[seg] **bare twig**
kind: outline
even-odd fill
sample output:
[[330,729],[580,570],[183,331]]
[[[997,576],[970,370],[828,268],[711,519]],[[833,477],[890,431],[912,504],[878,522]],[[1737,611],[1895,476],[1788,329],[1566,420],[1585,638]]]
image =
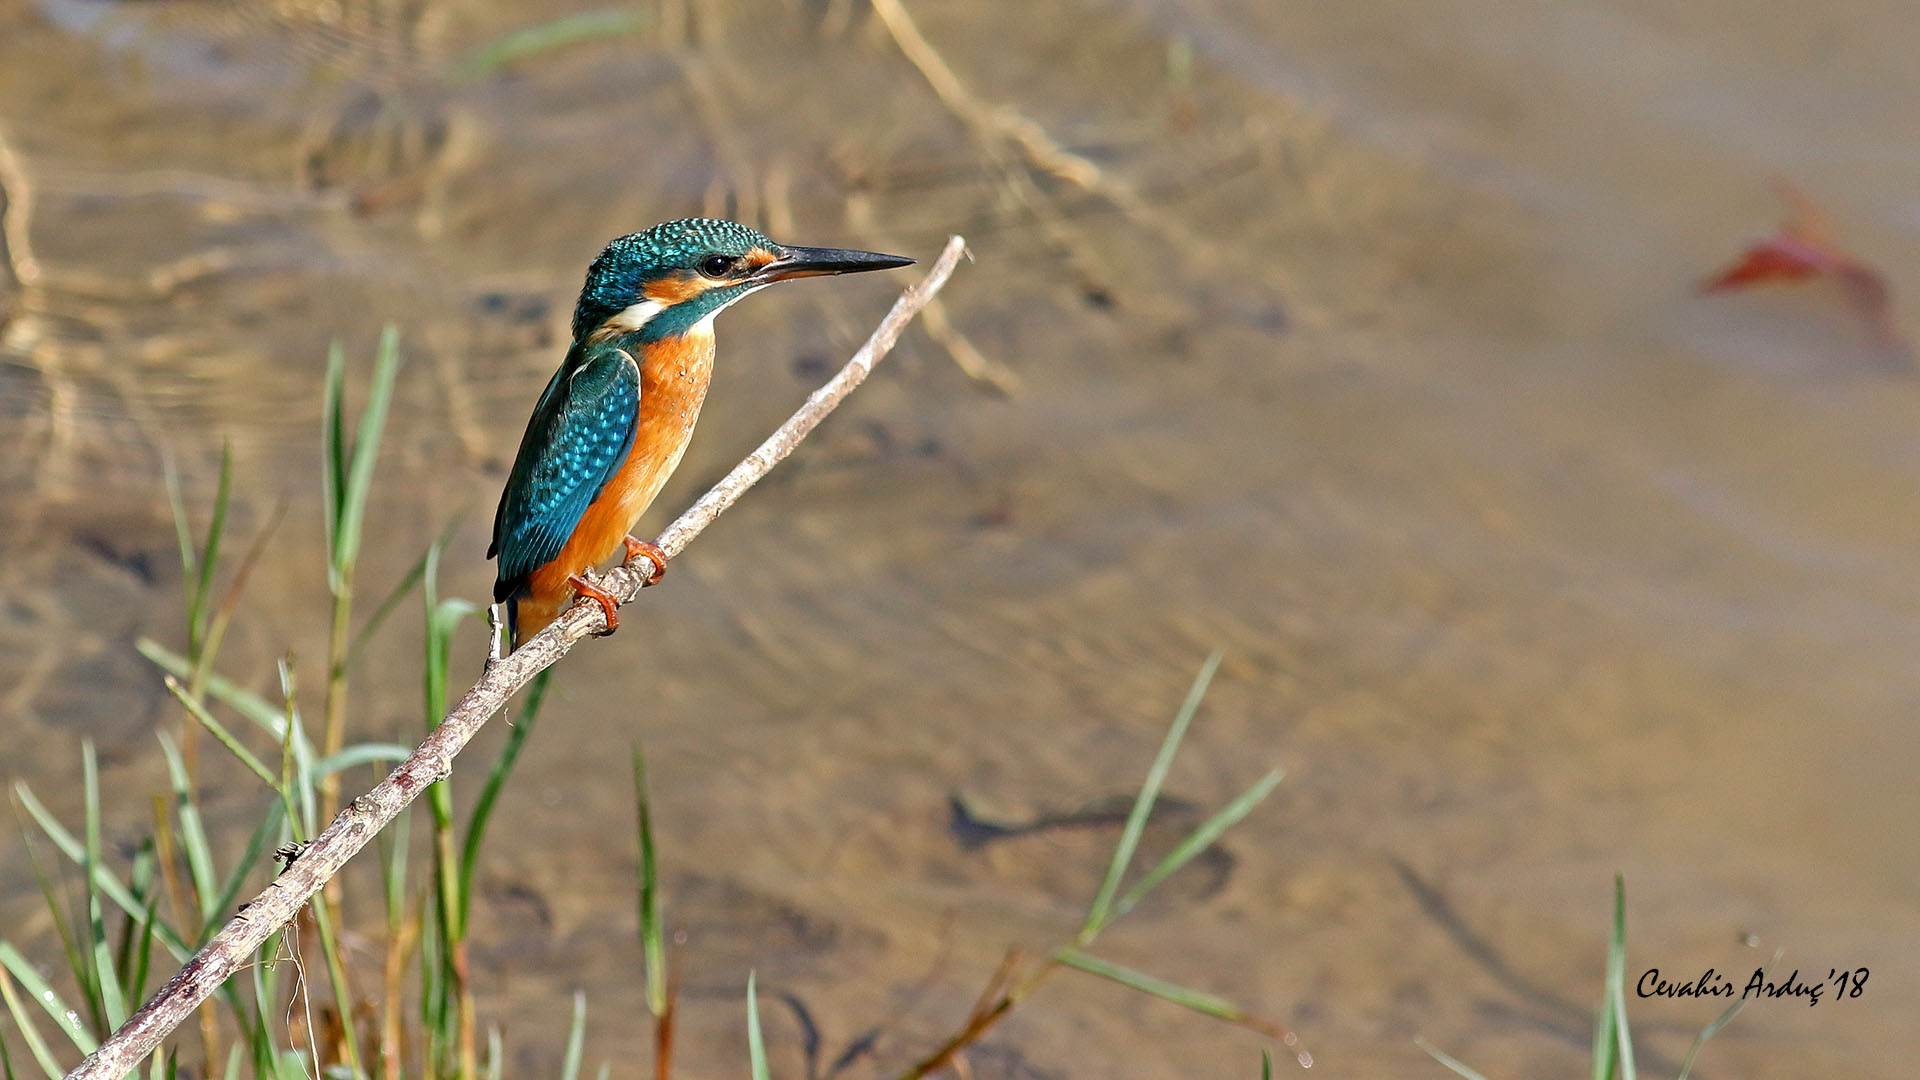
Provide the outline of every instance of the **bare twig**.
[[[1070,966],[1100,974],[1099,970],[1086,966],[1089,958],[1068,946],[1057,950],[1018,979],[1021,958],[1018,950],[1010,951],[994,974],[959,1030],[941,1045],[900,1074],[897,1080],[922,1080],[941,1069],[957,1064],[961,1052],[981,1038],[1057,970]],[[1314,1060],[1295,1033],[1281,1023],[1235,1010],[1225,1011],[1207,1010],[1211,1016],[1276,1039],[1292,1050],[1301,1068],[1310,1068]]]
[[[118,1080],[129,1073],[212,992],[234,973],[273,932],[288,922],[348,861],[425,788],[450,774],[454,757],[509,697],[585,638],[605,629],[605,616],[597,603],[578,603],[561,618],[506,657],[488,661],[477,682],[409,758],[375,788],[349,803],[301,855],[178,971],[143,1007],[69,1075],[66,1080]],[[795,448],[864,378],[895,343],[907,324],[946,282],[965,250],[963,239],[954,236],[924,278],[902,295],[869,339],[836,376],[812,395],[793,416],[659,536],[655,542],[671,557],[679,555],[700,532]],[[638,594],[648,575],[623,565],[603,577],[600,585],[624,601]]]
[[[54,348],[43,326],[48,305],[45,269],[33,254],[30,235],[34,195],[26,170],[4,129],[0,129],[0,255],[0,268],[12,283],[12,300],[0,286],[0,348],[18,349],[36,370],[46,388],[48,397],[42,414],[47,440],[35,479],[36,497],[24,500],[26,508],[20,527],[23,535],[29,534],[54,494],[70,478],[76,439],[79,392],[59,350]],[[25,430],[37,426],[30,421]]]
[[1017,982],[1012,978],[1019,968],[1020,954],[1015,950],[1010,952],[997,969],[961,1028],[940,1046],[899,1075],[899,1080],[919,1080],[951,1064],[962,1050],[977,1041],[1062,964],[1057,958],[1049,958]]
[[41,268],[32,251],[28,231],[32,205],[32,192],[24,171],[4,132],[0,132],[0,245],[4,246],[6,264],[10,274],[24,290],[41,282]]
[[[1142,231],[1154,236],[1193,266],[1210,267],[1233,261],[1234,253],[1170,215],[1129,180],[1068,149],[1039,122],[1009,105],[992,104],[972,91],[920,29],[900,0],[870,0],[872,9],[904,57],[912,64],[944,107],[969,131],[989,162],[1001,172],[1007,195],[1031,214],[1048,242],[1064,253],[1082,288],[1093,298],[1114,299],[1113,275],[1097,252],[1072,225],[1064,208],[1035,177],[1048,176],[1109,206]],[[1133,302],[1160,303],[1150,290]],[[1268,265],[1267,274],[1278,275],[1282,268]],[[1292,291],[1292,281],[1281,281],[1282,291]],[[955,360],[968,362],[956,351]]]
[[655,1029],[655,1080],[670,1080],[672,1057],[676,1027],[679,979],[677,955],[668,959],[666,980],[665,1007],[656,1018]]
[[951,322],[944,306],[936,298],[925,310],[922,321],[928,336],[945,349],[964,375],[1006,397],[1014,397],[1022,386],[1018,375],[1004,364],[983,355]]
[[1199,241],[1188,232],[1170,222],[1128,183],[1100,169],[1095,163],[1062,147],[1039,123],[1011,108],[986,105],[973,94],[920,31],[899,0],[872,0],[873,8],[907,59],[915,66],[944,105],[972,131],[977,139],[997,156],[1010,146],[1030,167],[1053,176],[1103,200],[1136,223],[1152,229],[1176,245],[1188,248]]

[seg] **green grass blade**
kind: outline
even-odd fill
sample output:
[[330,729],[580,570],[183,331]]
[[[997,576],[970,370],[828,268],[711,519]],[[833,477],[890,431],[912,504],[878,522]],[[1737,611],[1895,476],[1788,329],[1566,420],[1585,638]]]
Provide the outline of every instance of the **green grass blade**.
[[91,991],[96,994],[103,1030],[117,1029],[126,1018],[126,1010],[116,975],[100,902],[99,890],[94,883],[105,871],[102,855],[100,800],[97,755],[91,739],[83,739],[82,746],[84,799],[86,810],[85,833],[85,870],[88,935],[91,945]]
[[747,1008],[750,1063],[750,1074],[753,1080],[770,1080],[762,1031],[757,1007],[756,973],[750,970],[747,987]]
[[186,680],[197,696],[203,695],[206,680],[216,661],[247,584],[254,570],[264,560],[274,534],[284,517],[286,501],[280,500],[246,549],[230,574],[226,588],[216,603],[209,597],[207,625],[197,649],[192,651],[194,670]]
[[516,720],[478,795],[467,825],[459,867],[460,925],[466,925],[473,892],[473,883],[484,839],[493,810],[527,740],[536,724],[550,680],[551,668],[540,672],[528,685]]
[[472,52],[453,69],[454,78],[464,81],[480,78],[530,55],[577,43],[637,32],[647,24],[643,13],[627,9],[608,9],[570,14],[511,33]]
[[1262,1070],[1261,1072],[1262,1080],[1272,1080],[1272,1060],[1270,1051],[1263,1048],[1262,1053]]
[[[426,794],[433,832],[433,901],[438,913],[437,927],[444,936],[442,957],[449,966],[439,984],[444,1000],[436,1011],[444,1024],[445,1044],[458,1046],[457,978],[450,965],[465,937],[465,921],[469,906],[462,894],[464,878],[455,836],[450,781],[442,780],[430,785]],[[438,548],[429,546],[421,586],[425,616],[423,680],[424,693],[423,726],[430,731],[446,714],[452,636],[465,607],[471,607],[456,599],[440,600],[437,591]]]
[[171,453],[162,452],[163,484],[172,517],[183,570],[183,582],[192,582],[197,579],[197,560],[190,521],[181,489],[178,470]]
[[[310,905],[334,1001],[340,1015],[351,1017],[354,1013],[350,990],[346,977],[342,949],[329,912],[329,906],[323,902]],[[338,1045],[342,1051],[343,1063],[349,1074],[356,1077],[362,1074],[357,1033],[353,1025],[345,1023],[337,1034]],[[306,1080],[304,1066],[297,1074],[301,1080]]]
[[1618,1028],[1621,1017],[1613,993],[1614,969],[1617,962],[1624,975],[1624,958],[1623,879],[1616,874],[1614,934],[1610,937],[1606,974],[1603,983],[1602,999],[1596,1013],[1590,1074],[1594,1080],[1614,1080],[1620,1069]]
[[[85,867],[84,846],[69,833],[35,796],[24,782],[15,782],[15,793],[21,805],[60,851],[75,865]],[[100,870],[93,878],[103,894],[129,915],[138,917],[145,908],[118,879]],[[163,941],[179,960],[185,960],[189,953],[179,936],[163,924],[160,929]]]
[[139,921],[139,940],[134,962],[126,987],[127,1000],[144,1000],[146,983],[150,970],[152,947],[159,915],[160,889],[157,878],[153,884],[146,914]]
[[16,1075],[12,1066],[10,1051],[3,1034],[0,1034],[0,1078],[7,1080],[16,1080]]
[[261,865],[269,846],[278,835],[282,823],[283,803],[276,801],[268,803],[261,821],[250,838],[248,844],[218,894],[212,897],[209,907],[214,915],[209,917],[198,944],[203,944],[221,924],[218,914],[232,910],[249,876]]
[[[1744,1008],[1746,998],[1742,995],[1699,1032],[1692,1042],[1684,1058],[1676,1080],[1688,1080],[1695,1062],[1706,1042],[1734,1019]],[[1777,950],[1771,960],[1761,969],[1763,976],[1767,975],[1783,956],[1784,950]]]
[[49,1080],[61,1080],[65,1073],[39,1033],[19,996],[12,979],[0,968],[0,1000],[4,1000],[8,1010],[29,1050]]
[[352,451],[344,486],[339,493],[341,511],[339,529],[333,538],[333,563],[340,582],[345,582],[357,560],[367,499],[400,364],[398,329],[389,324],[383,331],[376,354],[373,377],[359,423],[352,437]]
[[426,1047],[425,1057],[429,1074],[444,1059],[445,1047],[451,1044],[450,995],[446,984],[449,980],[448,965],[441,946],[446,934],[440,927],[442,912],[436,903],[423,903],[422,908],[419,952],[420,968],[420,1012]]
[[1423,1038],[1416,1036],[1414,1040],[1415,1044],[1438,1062],[1464,1080],[1488,1080],[1482,1074],[1430,1044]]
[[[208,694],[258,723],[278,728],[278,710],[264,699],[218,675],[209,675],[207,682]],[[181,680],[190,678],[193,666],[185,657],[173,652],[153,639],[144,636],[136,639],[135,648],[165,673]]]
[[1064,964],[1182,1006],[1197,1012],[1233,1023],[1243,1023],[1250,1018],[1248,1013],[1222,998],[1190,989],[1145,973],[1110,962],[1069,947],[1060,950],[1054,955]]
[[[323,387],[323,488],[325,535],[328,553],[336,552],[343,511],[343,495],[347,470],[343,413],[345,371],[344,350],[342,343],[337,339],[330,345]],[[332,584],[337,592],[338,582],[333,580]],[[330,575],[334,574],[330,560]]]
[[[134,918],[123,918],[113,956],[113,976],[118,982],[123,1001],[139,1001],[138,992],[130,988],[136,943],[142,920]],[[146,838],[135,852],[127,879],[130,891],[137,897],[142,897],[150,910],[157,891],[152,838]]]
[[437,602],[428,615],[427,676],[428,727],[436,725],[446,712],[448,696],[448,675],[452,641],[461,621],[476,614],[480,609],[464,599],[450,598]]
[[[273,1042],[273,1035],[276,1025],[278,990],[277,963],[257,962],[249,965],[254,1008],[246,1033],[252,1052],[256,1080],[267,1080],[278,1077],[278,1051]],[[277,931],[266,939],[256,956],[264,961],[277,956],[285,931]]]
[[182,755],[166,732],[158,732],[158,738],[166,761],[175,800],[175,815],[179,822],[178,832],[196,897],[200,905],[200,913],[203,926],[211,920],[215,909],[211,907],[215,881],[211,849]]
[[[286,722],[282,708],[218,675],[209,675],[204,683],[207,696],[228,706],[271,735],[278,741],[287,737]],[[138,651],[166,673],[182,680],[191,678],[191,666],[181,657],[149,638],[142,637],[136,640],[135,646]],[[296,754],[311,760],[315,749],[303,736],[299,736],[295,746]]]
[[561,1080],[578,1080],[578,1076],[583,1052],[586,1009],[586,996],[583,989],[575,993],[571,1026],[562,1065]]
[[639,927],[645,962],[646,985],[649,1010],[657,1018],[664,1015],[668,1006],[666,985],[664,932],[658,909],[656,853],[643,751],[637,741],[632,748],[632,764],[636,794],[636,811],[639,848]]
[[207,627],[212,615],[212,579],[222,541],[231,499],[232,461],[231,440],[225,440],[223,447],[214,507],[199,562],[197,583],[191,593],[191,617],[190,634],[193,647],[189,650],[197,654],[206,637]]
[[486,1080],[501,1080],[504,1054],[503,1039],[500,1029],[497,1025],[488,1030],[488,1047],[485,1071]]
[[[423,577],[429,562],[429,552],[424,554],[379,603],[353,638],[348,648],[344,661],[346,668],[351,670],[362,652],[379,628]],[[443,550],[461,521],[457,515],[445,527],[432,544],[428,552]]]
[[1172,760],[1222,658],[1222,651],[1216,650],[1202,666],[1169,730],[1141,788],[1138,793],[1107,872],[1077,939],[1082,945],[1091,940],[1112,917],[1112,906]]
[[85,985],[87,961],[65,914],[69,909],[69,905],[61,894],[64,890],[58,886],[41,861],[37,847],[23,823],[20,828],[21,837],[29,858],[29,862],[41,891],[45,907],[50,916],[63,949],[69,968],[78,984]]
[[447,684],[452,629],[442,610],[437,588],[437,577],[440,548],[430,544],[423,557],[423,571],[421,587],[424,611],[424,644],[425,656],[423,672],[424,701],[423,716],[425,730],[431,730],[444,717],[447,695]]
[[421,587],[426,611],[424,680],[425,696],[424,721],[428,731],[437,725],[447,712],[448,680],[452,641],[461,620],[477,613],[479,609],[469,602],[458,598],[440,599],[437,592],[437,572],[440,549],[430,545],[426,555]]
[[281,717],[282,731],[277,740],[281,748],[281,762],[274,786],[284,804],[296,841],[304,842],[318,832],[315,780],[311,766],[311,755],[299,752],[306,740],[298,704],[296,673],[291,652],[281,658],[277,666],[283,702]]
[[80,1021],[79,1016],[35,970],[33,966],[8,942],[0,941],[0,962],[18,983],[27,996],[37,1002],[82,1054],[91,1054],[98,1046],[93,1036]]
[[1223,833],[1245,817],[1256,806],[1268,796],[1284,775],[1280,769],[1274,769],[1204,822],[1166,856],[1120,899],[1113,909],[1113,918],[1129,911],[1152,889],[1218,840]]
[[191,698],[177,680],[168,675],[165,681],[167,688],[195,717],[204,727],[244,765],[257,776],[272,790],[279,792],[278,778],[227,729],[198,702]]
[[397,940],[406,920],[406,872],[411,834],[411,813],[403,810],[395,821],[379,835],[383,896],[387,918],[389,941]]
[[1625,972],[1626,962],[1624,878],[1616,873],[1612,934],[1609,949],[1607,971],[1607,991],[1617,1048],[1620,1080],[1638,1080],[1625,1003]]
[[1616,1044],[1614,1032],[1614,1016],[1611,995],[1603,988],[1602,998],[1596,1013],[1591,1056],[1591,1080],[1612,1080],[1616,1065]]
[[312,766],[311,775],[315,778],[352,769],[364,765],[404,761],[412,752],[412,748],[396,743],[361,743],[345,748],[339,753],[322,758]]

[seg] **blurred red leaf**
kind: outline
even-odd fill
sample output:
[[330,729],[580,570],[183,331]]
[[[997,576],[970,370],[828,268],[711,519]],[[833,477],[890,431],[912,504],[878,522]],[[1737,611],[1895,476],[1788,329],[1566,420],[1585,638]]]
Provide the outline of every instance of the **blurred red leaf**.
[[1788,205],[1787,218],[1777,233],[1751,244],[1732,265],[1704,280],[1699,287],[1702,293],[1732,291],[1770,283],[1785,283],[1824,277],[1838,281],[1849,302],[1884,342],[1906,353],[1906,346],[1891,318],[1891,291],[1882,273],[1843,249],[1832,238],[1830,225],[1824,214],[1798,189],[1782,183],[1779,192]]
[[1776,280],[1798,280],[1824,273],[1839,273],[1849,264],[1844,255],[1806,241],[1785,228],[1781,233],[1756,243],[1744,252],[1737,263],[1703,283],[1701,292],[1726,291]]

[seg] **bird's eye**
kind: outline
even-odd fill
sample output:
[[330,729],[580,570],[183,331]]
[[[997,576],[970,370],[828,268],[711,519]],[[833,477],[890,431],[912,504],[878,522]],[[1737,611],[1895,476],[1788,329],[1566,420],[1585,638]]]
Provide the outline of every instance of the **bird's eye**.
[[702,274],[708,277],[717,279],[729,276],[734,270],[737,264],[737,260],[731,257],[720,255],[712,255],[702,261],[699,268]]

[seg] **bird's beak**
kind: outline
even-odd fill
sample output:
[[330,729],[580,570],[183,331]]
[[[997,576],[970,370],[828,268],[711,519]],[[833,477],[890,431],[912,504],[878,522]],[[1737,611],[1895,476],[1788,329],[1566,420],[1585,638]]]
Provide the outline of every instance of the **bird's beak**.
[[915,260],[904,257],[858,250],[802,247],[779,247],[776,260],[756,270],[749,280],[763,284],[803,277],[842,274],[896,268],[913,264]]

